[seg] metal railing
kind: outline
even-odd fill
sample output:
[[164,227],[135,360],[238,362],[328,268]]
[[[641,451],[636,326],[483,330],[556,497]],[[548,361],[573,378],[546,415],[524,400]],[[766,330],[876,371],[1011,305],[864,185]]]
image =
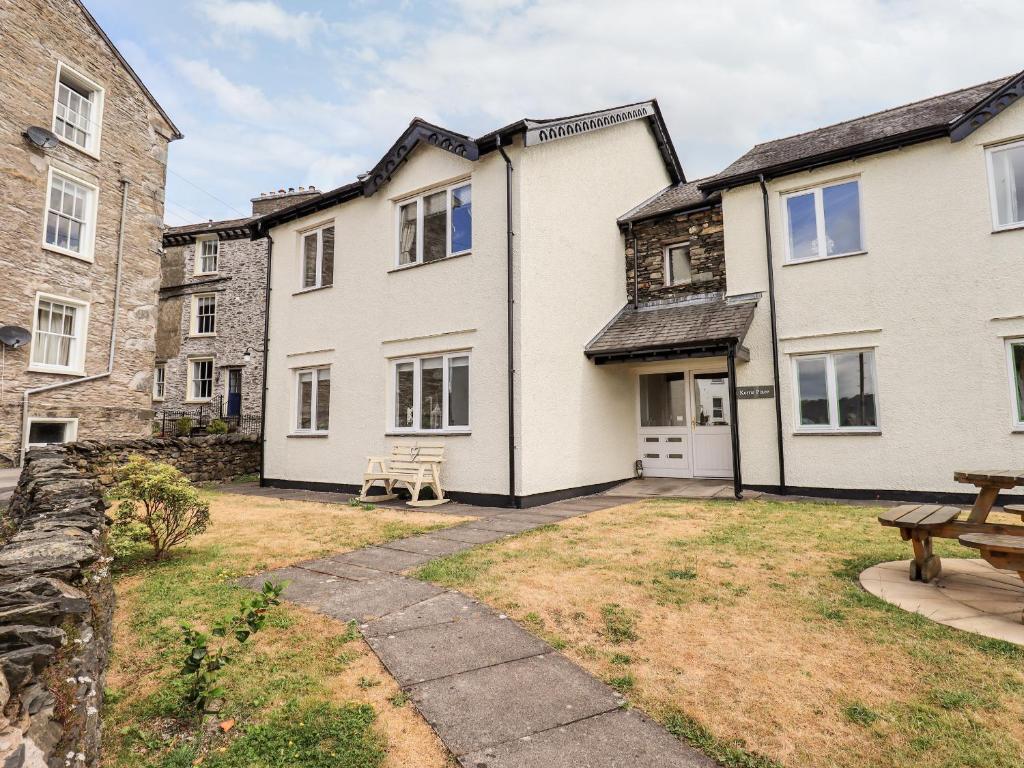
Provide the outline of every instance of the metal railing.
[[193,408],[162,408],[156,415],[154,430],[158,437],[183,437],[209,434],[208,429],[213,421],[218,420],[223,422],[227,425],[229,433],[260,434],[261,420],[258,415],[249,414],[225,415],[223,411],[223,396],[218,396]]

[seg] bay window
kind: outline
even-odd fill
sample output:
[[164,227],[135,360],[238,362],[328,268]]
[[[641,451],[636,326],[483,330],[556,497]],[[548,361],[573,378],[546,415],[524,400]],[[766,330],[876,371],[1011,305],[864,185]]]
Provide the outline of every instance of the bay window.
[[996,230],[1024,226],[1024,142],[1016,142],[1012,144],[992,148],[987,151],[989,172],[993,225]]
[[1020,430],[1024,430],[1024,339],[1015,339],[1007,342],[1008,365],[1009,370],[1013,420],[1014,428]]
[[79,374],[84,372],[88,304],[38,293],[36,301],[30,369],[36,371]]
[[859,180],[847,180],[812,189],[798,191],[784,196],[784,217],[786,224],[787,261],[791,263],[860,253],[864,251],[861,225]]
[[302,289],[308,289],[326,287],[333,285],[333,270],[335,255],[335,228],[332,224],[301,234],[302,269],[301,284]]
[[803,432],[850,432],[878,430],[876,382],[874,353],[869,349],[798,356],[794,358],[794,372],[797,419],[796,430]]
[[394,361],[392,374],[394,412],[391,427],[394,431],[464,432],[469,430],[470,358],[466,351]]
[[398,247],[397,266],[403,266],[436,261],[452,256],[467,253],[472,249],[472,190],[470,184],[465,182],[443,189],[434,191],[398,205]]
[[327,433],[329,426],[330,391],[330,367],[323,367],[301,369],[296,372],[297,387],[295,433]]

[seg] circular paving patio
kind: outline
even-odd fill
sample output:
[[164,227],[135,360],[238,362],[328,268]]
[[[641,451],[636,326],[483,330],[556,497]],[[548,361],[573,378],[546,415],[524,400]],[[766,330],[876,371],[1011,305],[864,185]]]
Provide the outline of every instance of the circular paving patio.
[[867,569],[858,577],[865,590],[889,603],[949,626],[1024,646],[1024,581],[1013,572],[997,570],[981,559],[943,558],[941,577],[928,584],[909,581],[909,561],[886,562]]

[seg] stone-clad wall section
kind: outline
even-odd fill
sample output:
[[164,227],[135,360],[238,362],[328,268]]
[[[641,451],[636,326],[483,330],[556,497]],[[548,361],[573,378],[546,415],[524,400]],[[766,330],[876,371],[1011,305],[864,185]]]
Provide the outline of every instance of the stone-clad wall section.
[[4,710],[0,722],[0,765],[21,768],[79,768],[99,765],[100,723],[105,670],[111,642],[114,595],[105,546],[107,523],[100,485],[71,461],[69,452],[62,447],[30,450],[4,523],[14,532],[0,550],[0,699]]
[[86,441],[64,445],[70,460],[79,471],[97,478],[101,486],[109,486],[113,481],[113,469],[124,463],[134,454],[175,466],[194,482],[229,480],[238,476],[259,473],[260,445],[257,436],[242,434],[227,434],[179,438],[154,438],[134,440],[120,440],[100,442]]
[[[634,242],[635,238],[638,267],[638,295],[641,303],[666,299],[671,299],[726,290],[723,217],[721,205],[717,204],[709,209],[689,213],[683,212],[634,223],[631,234],[627,229],[625,255],[628,298],[632,302],[634,290]],[[665,286],[665,250],[667,246],[688,240],[690,247],[692,280],[685,285]]]

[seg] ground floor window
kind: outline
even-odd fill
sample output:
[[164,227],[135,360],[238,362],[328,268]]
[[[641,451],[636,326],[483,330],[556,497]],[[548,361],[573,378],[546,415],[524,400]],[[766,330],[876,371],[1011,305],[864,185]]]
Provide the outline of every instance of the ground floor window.
[[77,429],[78,423],[77,419],[69,418],[65,419],[31,418],[29,422],[29,430],[27,444],[29,448],[74,441],[77,436]]
[[874,352],[869,349],[796,356],[794,360],[794,377],[796,384],[797,431],[855,431],[876,430],[878,426],[875,363]]
[[470,386],[470,355],[466,352],[460,352],[393,361],[394,413],[392,428],[399,431],[468,431],[470,424],[469,390]]
[[1024,339],[1018,339],[1007,342],[1008,359],[1014,422],[1016,428],[1024,430]]
[[165,377],[166,371],[165,364],[157,364],[154,369],[153,390],[153,399],[161,401],[165,398]]
[[189,399],[195,401],[212,399],[213,394],[213,368],[214,362],[213,358],[194,358],[189,361],[187,390]]
[[297,404],[295,428],[296,432],[316,432],[327,433],[329,426],[330,388],[330,367],[319,367],[297,370]]

